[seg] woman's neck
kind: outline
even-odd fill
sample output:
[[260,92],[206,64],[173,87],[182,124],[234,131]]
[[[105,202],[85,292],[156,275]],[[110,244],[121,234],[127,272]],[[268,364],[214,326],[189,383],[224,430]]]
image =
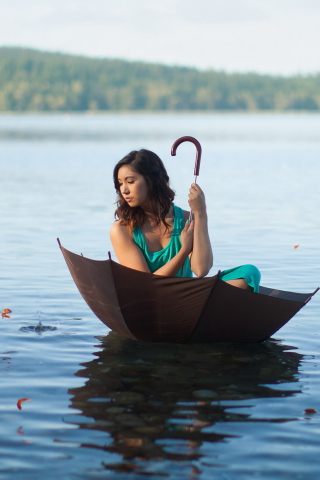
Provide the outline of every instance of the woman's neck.
[[[144,208],[145,218],[144,224],[148,224],[152,229],[160,224],[157,225],[157,219],[154,214],[151,210],[151,208]],[[166,220],[169,224],[171,219],[175,216],[174,215],[173,205],[171,205],[169,209],[169,211],[166,216]]]

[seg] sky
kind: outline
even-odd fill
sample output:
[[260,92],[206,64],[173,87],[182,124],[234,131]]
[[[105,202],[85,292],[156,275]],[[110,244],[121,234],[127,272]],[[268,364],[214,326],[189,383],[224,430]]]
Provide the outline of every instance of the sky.
[[320,0],[76,0],[0,0],[0,46],[17,46],[103,58],[114,58],[193,67],[204,69],[223,70],[229,72],[251,72],[286,75],[301,74],[306,75],[320,72]]

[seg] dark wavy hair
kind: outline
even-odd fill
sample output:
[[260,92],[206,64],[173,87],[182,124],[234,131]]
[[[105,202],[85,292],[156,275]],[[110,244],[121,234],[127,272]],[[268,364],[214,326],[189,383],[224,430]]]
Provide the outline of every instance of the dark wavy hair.
[[144,149],[137,151],[132,151],[116,164],[113,174],[114,184],[118,196],[117,203],[117,208],[115,212],[115,218],[120,220],[120,224],[128,226],[132,232],[137,227],[143,225],[145,218],[145,212],[140,206],[131,208],[121,195],[118,177],[118,173],[120,168],[125,165],[130,165],[133,170],[140,174],[145,178],[149,191],[152,212],[156,220],[156,225],[163,223],[168,230],[169,226],[166,221],[166,217],[168,213],[175,196],[175,192],[169,187],[169,177],[163,163],[159,157],[151,151]]

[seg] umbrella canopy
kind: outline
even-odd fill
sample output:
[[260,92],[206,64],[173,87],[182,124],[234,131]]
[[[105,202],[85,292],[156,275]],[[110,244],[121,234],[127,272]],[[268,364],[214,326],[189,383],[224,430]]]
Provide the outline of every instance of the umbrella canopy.
[[99,319],[112,330],[128,338],[149,342],[189,343],[229,341],[238,342],[260,342],[270,337],[293,317],[311,298],[319,289],[311,293],[302,294],[260,287],[260,293],[256,293],[229,285],[217,276],[202,278],[181,278],[156,275],[135,270],[121,265],[111,260],[97,261],[73,253],[62,246],[58,240],[62,252],[74,281],[87,304]]

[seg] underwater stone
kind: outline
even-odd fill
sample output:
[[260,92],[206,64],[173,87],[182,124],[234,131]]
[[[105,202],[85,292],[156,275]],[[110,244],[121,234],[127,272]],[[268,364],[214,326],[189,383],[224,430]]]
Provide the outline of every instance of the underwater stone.
[[129,392],[123,391],[125,392],[110,392],[108,396],[119,404],[121,405],[132,404],[144,401],[144,397],[142,394],[134,392]]
[[211,390],[202,389],[200,390],[196,390],[192,392],[192,395],[197,398],[206,399],[214,398],[218,397],[218,394],[215,392]]

